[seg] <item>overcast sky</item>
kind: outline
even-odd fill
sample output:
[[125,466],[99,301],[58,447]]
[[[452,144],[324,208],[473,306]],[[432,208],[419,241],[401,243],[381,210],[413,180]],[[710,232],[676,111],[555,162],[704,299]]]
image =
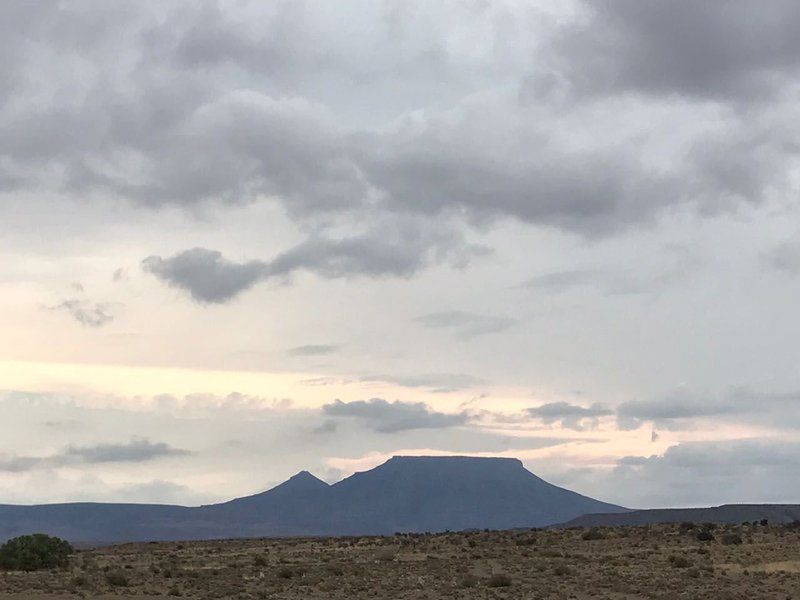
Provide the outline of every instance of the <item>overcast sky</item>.
[[694,0],[500,1],[208,1],[138,2],[11,0],[0,4],[0,502],[42,502],[86,499],[202,503],[263,490],[304,468],[332,482],[401,453],[515,456],[548,480],[609,501],[635,507],[800,500],[800,319],[797,315],[800,292],[800,5],[795,0],[700,2]]

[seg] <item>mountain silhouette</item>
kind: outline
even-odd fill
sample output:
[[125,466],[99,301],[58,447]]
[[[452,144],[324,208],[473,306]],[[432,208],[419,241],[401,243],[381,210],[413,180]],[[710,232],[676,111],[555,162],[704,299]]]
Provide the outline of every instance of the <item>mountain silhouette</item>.
[[31,506],[0,505],[0,540],[27,533],[40,532],[63,537],[75,543],[111,543],[129,541],[181,540],[234,537],[376,535],[404,532],[542,527],[563,522],[588,513],[619,513],[627,509],[590,498],[548,483],[527,470],[518,459],[461,457],[414,457],[398,456],[371,470],[355,474],[331,486],[304,470],[283,483],[264,492],[218,504],[196,507],[138,504],[79,503]]
[[662,523],[671,523],[692,522],[699,523],[708,522],[728,524],[737,524],[765,520],[774,524],[782,524],[800,522],[800,504],[726,504],[713,507],[634,510],[623,513],[595,514],[586,514],[561,524],[562,527],[641,526]]

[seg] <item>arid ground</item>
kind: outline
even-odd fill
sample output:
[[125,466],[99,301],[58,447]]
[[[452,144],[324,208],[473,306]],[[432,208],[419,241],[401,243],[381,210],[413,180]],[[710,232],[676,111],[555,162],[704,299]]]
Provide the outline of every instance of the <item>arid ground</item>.
[[527,599],[633,599],[637,598],[690,599],[800,599],[800,528],[791,526],[748,525],[708,527],[684,524],[625,528],[453,533],[366,538],[231,540],[184,543],[130,544],[76,552],[68,569],[33,573],[0,572],[0,598],[62,599],[71,598],[148,598],[170,596],[189,598],[316,599],[343,598],[416,599],[522,598]]

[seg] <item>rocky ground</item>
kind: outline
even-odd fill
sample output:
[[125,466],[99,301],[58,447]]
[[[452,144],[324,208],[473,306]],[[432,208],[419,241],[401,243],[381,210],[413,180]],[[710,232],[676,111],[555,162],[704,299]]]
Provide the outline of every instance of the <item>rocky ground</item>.
[[366,598],[389,599],[634,599],[638,598],[685,599],[800,599],[800,527],[753,525],[714,528],[685,524],[644,527],[404,535],[381,538],[231,540],[183,543],[131,544],[76,552],[68,569],[34,573],[0,572],[0,598],[55,600],[71,598],[150,598],[172,596],[188,598],[297,599]]

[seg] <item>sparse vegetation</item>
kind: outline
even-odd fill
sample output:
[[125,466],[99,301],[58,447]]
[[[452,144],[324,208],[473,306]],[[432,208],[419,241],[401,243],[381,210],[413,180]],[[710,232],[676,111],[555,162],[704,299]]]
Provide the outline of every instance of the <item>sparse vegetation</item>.
[[[387,537],[205,541],[179,544],[133,544],[76,552],[65,569],[52,569],[35,572],[9,571],[0,576],[0,596],[40,600],[64,600],[112,596],[121,600],[149,597],[222,598],[274,598],[278,600],[348,600],[352,598],[414,598],[424,596],[430,599],[484,600],[488,598],[560,598],[578,600],[620,600],[624,598],[673,599],[798,598],[800,565],[800,526],[748,524],[717,526],[710,541],[697,538],[710,529],[701,524],[686,528],[683,524],[601,528],[602,538],[589,529],[418,534]],[[738,536],[743,544],[723,542],[730,535]]]

